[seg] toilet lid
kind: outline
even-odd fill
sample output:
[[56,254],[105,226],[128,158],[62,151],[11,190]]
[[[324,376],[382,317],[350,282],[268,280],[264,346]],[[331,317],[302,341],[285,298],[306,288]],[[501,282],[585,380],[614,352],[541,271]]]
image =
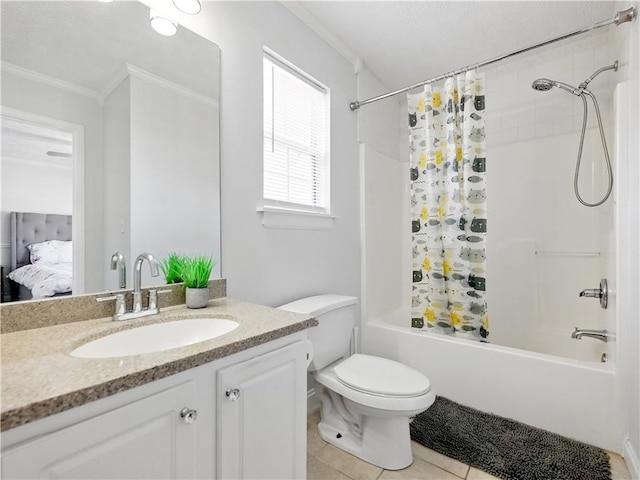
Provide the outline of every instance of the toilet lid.
[[343,384],[360,391],[377,395],[400,397],[411,397],[423,395],[430,390],[430,382],[422,373],[405,365],[388,359],[362,354],[355,354],[338,364],[334,369],[336,376]]

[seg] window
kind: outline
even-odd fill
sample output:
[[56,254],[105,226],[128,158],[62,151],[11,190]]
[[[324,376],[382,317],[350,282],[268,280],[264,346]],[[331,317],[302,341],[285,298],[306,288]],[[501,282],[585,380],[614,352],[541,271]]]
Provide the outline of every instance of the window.
[[263,68],[264,72],[264,148],[263,152],[264,172],[264,195],[265,207],[270,207],[321,214],[329,214],[329,90],[311,77],[269,52],[265,51]]

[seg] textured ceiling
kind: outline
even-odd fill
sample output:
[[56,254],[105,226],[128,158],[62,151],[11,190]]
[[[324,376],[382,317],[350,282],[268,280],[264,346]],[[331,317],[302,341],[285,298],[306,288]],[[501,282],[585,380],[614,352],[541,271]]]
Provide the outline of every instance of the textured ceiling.
[[604,1],[523,1],[516,2],[487,1],[302,1],[297,4],[305,10],[339,41],[362,60],[365,65],[390,89],[397,89],[485,60],[588,26],[615,15],[615,3]]
[[149,22],[149,9],[140,3],[128,1],[109,3],[96,2],[30,1],[1,1],[1,16],[2,61],[53,77],[96,92],[101,92],[128,63],[209,97],[218,98],[219,86],[219,52],[218,47],[185,28],[180,28],[175,37],[163,37],[151,29]]

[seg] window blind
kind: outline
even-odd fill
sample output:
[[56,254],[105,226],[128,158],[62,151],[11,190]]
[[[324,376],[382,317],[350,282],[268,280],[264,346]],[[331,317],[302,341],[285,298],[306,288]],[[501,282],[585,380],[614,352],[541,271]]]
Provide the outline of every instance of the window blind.
[[317,82],[265,52],[264,64],[264,198],[266,203],[272,206],[279,206],[327,213],[329,207],[328,180],[328,90]]

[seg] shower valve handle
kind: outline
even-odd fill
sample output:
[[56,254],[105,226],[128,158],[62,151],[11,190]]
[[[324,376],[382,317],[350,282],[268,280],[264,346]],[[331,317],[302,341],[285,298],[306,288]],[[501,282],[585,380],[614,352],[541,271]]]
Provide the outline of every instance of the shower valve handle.
[[600,304],[603,309],[606,309],[608,305],[608,285],[606,279],[601,279],[600,284],[600,288],[596,289],[588,289],[582,290],[579,294],[580,297],[599,298],[600,300]]
[[580,292],[579,296],[583,297],[600,298],[601,298],[603,294],[601,290],[599,289],[585,289]]

